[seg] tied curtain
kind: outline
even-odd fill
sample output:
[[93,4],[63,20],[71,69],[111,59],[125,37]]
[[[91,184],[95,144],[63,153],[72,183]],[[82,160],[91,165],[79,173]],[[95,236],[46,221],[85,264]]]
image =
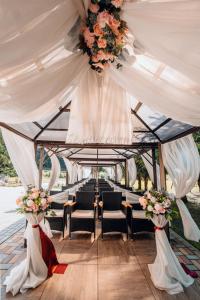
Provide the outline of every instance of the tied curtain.
[[47,153],[50,158],[51,162],[51,173],[49,182],[47,190],[48,189],[50,191],[59,178],[61,171],[60,163],[58,158],[57,157],[53,152],[50,151],[48,152]]
[[68,170],[69,180],[69,184],[75,184],[73,183],[77,182],[77,177],[78,173],[77,166],[75,163],[63,156],[64,157],[62,157],[66,166],[67,172]]
[[195,143],[193,139],[192,135],[190,135],[169,143],[163,144],[162,147],[163,161],[167,171],[173,183],[175,190],[176,196],[176,200],[181,216],[183,224],[184,232],[185,237],[190,240],[197,241],[197,243],[200,239],[200,231],[183,201],[180,199],[183,197],[193,188],[197,181],[199,177],[200,169],[200,160],[198,151]]
[[[151,153],[151,151],[147,151],[149,152],[143,154],[142,157],[142,159],[149,175],[151,182],[154,183],[153,165],[153,161]],[[160,169],[158,164],[156,162],[156,166],[157,182],[157,189],[159,190],[161,189],[160,180]]]
[[81,80],[78,86],[73,100],[71,105],[69,125],[66,142],[69,143],[99,143],[122,144],[131,144],[132,140],[132,132],[133,130],[130,115],[130,109],[129,100],[126,96],[125,90],[124,90],[110,78],[108,74],[106,73],[102,76],[90,69],[89,69]]
[[136,180],[137,176],[137,170],[134,158],[132,156],[132,158],[128,160],[128,169],[129,183],[131,187],[133,186]]
[[14,167],[22,183],[26,190],[30,185],[37,187],[38,189],[39,185],[39,174],[37,166],[35,159],[35,153],[34,146],[33,142],[30,141],[24,138],[17,135],[6,129],[2,128],[2,135],[11,160]]

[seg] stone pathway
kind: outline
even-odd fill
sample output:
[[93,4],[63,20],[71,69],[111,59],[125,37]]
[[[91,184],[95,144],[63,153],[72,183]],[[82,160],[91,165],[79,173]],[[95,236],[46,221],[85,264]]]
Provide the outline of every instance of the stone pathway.
[[9,226],[5,228],[0,231],[0,245],[12,236],[22,228],[25,226],[25,218],[23,218],[15,222]]

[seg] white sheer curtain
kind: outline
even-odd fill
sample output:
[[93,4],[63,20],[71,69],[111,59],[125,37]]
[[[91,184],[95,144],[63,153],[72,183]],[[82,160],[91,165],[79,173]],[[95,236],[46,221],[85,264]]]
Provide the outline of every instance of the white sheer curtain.
[[128,24],[128,26],[135,38],[137,47],[143,52],[148,52],[159,60],[176,69],[190,78],[199,83],[200,73],[200,39],[198,38],[200,35],[200,0],[183,0],[181,1],[126,1],[122,8],[123,10],[122,17]]
[[122,177],[123,177],[122,168],[120,164],[117,164],[117,182],[121,183]]
[[[177,294],[183,291],[183,287],[187,287],[194,283],[194,279],[186,274],[179,262],[170,245],[168,240],[164,229],[158,229],[155,231],[156,245],[157,253],[156,258],[153,264],[148,265],[152,280],[154,284],[158,289],[167,291],[170,295]],[[152,221],[156,227],[160,228],[164,228],[166,226],[167,222],[166,218],[161,215],[152,217]]]
[[46,280],[48,271],[45,263],[42,257],[41,242],[39,228],[33,228],[32,225],[40,224],[44,217],[43,214],[38,215],[36,214],[25,214],[28,222],[26,233],[27,241],[27,254],[25,259],[19,264],[12,269],[10,273],[6,278],[3,285],[6,285],[6,292],[11,292],[14,296],[19,292],[24,293],[30,288],[35,288],[39,285]]
[[137,176],[137,170],[134,158],[132,156],[132,158],[128,160],[128,167],[129,183],[132,187],[133,186],[136,180]]
[[77,181],[78,173],[78,168],[76,164],[77,163],[75,163],[71,160],[70,160],[65,157],[63,157],[64,162],[66,166],[69,176],[69,184],[73,184]]
[[[142,157],[142,159],[148,172],[150,178],[152,182],[153,183],[154,183],[154,179],[153,166],[153,161],[151,151],[147,151],[149,152],[143,154]],[[158,164],[156,163],[157,182],[157,189],[159,190],[161,189],[160,180],[160,169]]]
[[78,165],[77,168],[78,170],[77,174],[78,172],[78,181],[82,180],[83,176],[83,170],[82,166]]
[[51,152],[47,152],[49,157],[50,157],[51,163],[51,173],[49,182],[48,186],[48,190],[50,191],[59,178],[61,170],[59,159],[58,160],[57,156],[50,151]]
[[125,91],[108,76],[106,71],[102,77],[93,70],[89,69],[84,77],[83,77],[78,86],[76,95],[72,102],[70,114],[69,127],[66,142],[69,143],[91,143],[132,144],[132,132],[133,130],[130,115],[130,110],[129,99],[127,99]]
[[186,206],[180,198],[184,196],[193,188],[197,181],[199,176],[200,170],[200,160],[198,151],[195,143],[193,139],[192,135],[190,135],[169,143],[167,143],[162,145],[162,151],[164,164],[169,175],[173,183],[175,190],[176,194],[176,198],[177,204],[179,208],[183,223],[184,233],[185,237],[190,240],[199,241],[200,239],[200,231],[197,225],[194,221],[191,215]]
[[35,159],[35,156],[34,143],[24,138],[19,136],[12,132],[6,129],[2,128],[2,135],[11,160],[16,171],[24,187],[26,188],[30,185],[37,187],[39,187],[39,174]]

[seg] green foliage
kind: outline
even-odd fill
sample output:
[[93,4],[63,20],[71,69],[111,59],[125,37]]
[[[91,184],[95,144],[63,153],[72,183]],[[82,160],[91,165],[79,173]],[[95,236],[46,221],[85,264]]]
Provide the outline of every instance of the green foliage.
[[16,176],[16,173],[14,169],[10,159],[5,145],[3,139],[1,132],[1,129],[0,131],[0,174],[1,174],[12,177]]

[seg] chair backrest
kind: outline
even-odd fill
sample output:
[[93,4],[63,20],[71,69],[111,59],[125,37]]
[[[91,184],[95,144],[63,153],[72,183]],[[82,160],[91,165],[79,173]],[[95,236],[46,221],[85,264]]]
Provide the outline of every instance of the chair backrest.
[[76,203],[77,201],[76,209],[85,210],[90,210],[94,208],[95,194],[95,192],[87,191],[81,191],[76,193]]
[[108,186],[106,187],[101,187],[99,188],[99,192],[100,194],[105,191],[114,191],[114,188]]
[[60,193],[62,191],[58,191],[52,190],[51,192],[50,190],[50,195],[54,195]]
[[132,205],[132,209],[137,210],[143,210],[142,205],[141,207],[140,203],[132,203],[134,204],[130,204]]
[[110,211],[117,210],[121,210],[122,197],[122,193],[120,192],[115,192],[105,191],[107,192],[102,192],[103,209],[106,210],[112,210]]
[[52,209],[63,209],[64,208],[64,204],[62,203],[51,202],[50,207]]
[[93,185],[86,185],[82,187],[79,189],[82,191],[94,191],[95,190],[95,186]]

